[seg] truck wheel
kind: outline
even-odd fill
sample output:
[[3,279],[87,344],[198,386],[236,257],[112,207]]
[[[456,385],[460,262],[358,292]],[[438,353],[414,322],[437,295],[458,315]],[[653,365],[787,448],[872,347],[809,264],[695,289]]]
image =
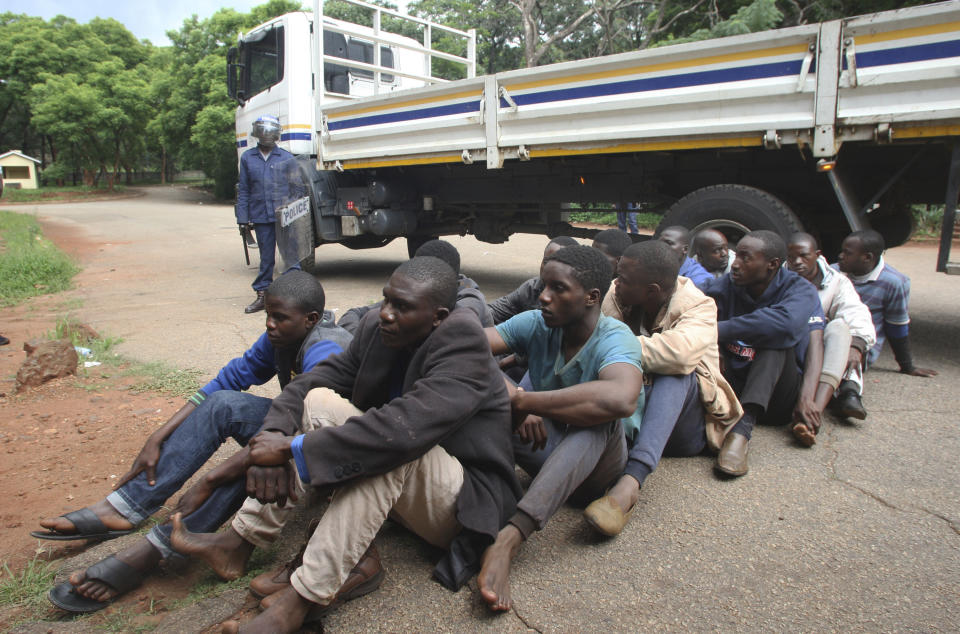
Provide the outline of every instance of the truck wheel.
[[656,231],[657,236],[666,227],[678,225],[688,228],[692,234],[709,227],[723,233],[731,244],[735,244],[742,236],[750,231],[763,229],[775,231],[786,239],[792,234],[804,230],[803,224],[795,213],[783,202],[774,196],[759,189],[743,185],[723,184],[703,188],[686,195],[674,204],[664,216]]

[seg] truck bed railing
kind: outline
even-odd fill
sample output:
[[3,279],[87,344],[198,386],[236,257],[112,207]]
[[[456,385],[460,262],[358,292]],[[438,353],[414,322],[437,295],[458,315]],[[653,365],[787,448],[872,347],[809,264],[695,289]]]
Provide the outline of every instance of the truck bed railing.
[[[436,58],[464,65],[467,79],[476,75],[476,33],[474,29],[464,31],[357,0],[339,0],[342,2],[368,10],[372,13],[372,31],[367,27],[353,28],[326,23],[323,18],[324,0],[314,0],[314,23],[317,36],[313,38],[313,58],[318,61],[317,76],[324,77],[324,65],[328,63],[374,73],[373,89],[374,95],[380,94],[381,75],[392,75],[424,82],[429,85],[447,82],[432,72],[432,61]],[[373,43],[373,64],[322,54],[323,30],[358,38]],[[422,73],[383,66],[381,56],[381,46],[401,48],[421,54],[424,58],[424,68]],[[423,43],[415,45],[402,41],[406,37],[382,30],[381,26],[384,15],[423,26]],[[467,56],[460,56],[436,49],[432,43],[432,34],[435,30],[466,39]],[[342,99],[345,95],[324,90],[322,82],[318,82],[324,92]]]

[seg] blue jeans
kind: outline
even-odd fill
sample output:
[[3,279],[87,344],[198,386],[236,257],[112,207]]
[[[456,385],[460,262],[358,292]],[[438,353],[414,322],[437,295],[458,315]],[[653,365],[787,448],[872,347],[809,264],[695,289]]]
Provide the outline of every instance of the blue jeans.
[[627,465],[623,473],[633,476],[642,485],[646,477],[655,470],[662,455],[673,456],[689,456],[701,453],[706,445],[704,410],[700,398],[699,386],[695,372],[684,376],[662,375],[650,375],[652,383],[645,387],[645,408],[641,424],[636,437],[629,449]]
[[629,232],[633,234],[638,234],[637,217],[637,212],[627,212],[617,211],[617,223],[619,229],[626,232],[629,225]]
[[[231,390],[222,390],[213,393],[179,425],[163,444],[156,470],[156,485],[149,486],[145,473],[141,473],[108,496],[107,501],[124,517],[134,525],[140,524],[154,513],[196,473],[230,436],[243,446],[259,431],[271,404],[271,399]],[[246,481],[241,478],[235,482],[219,487],[199,508],[184,519],[186,527],[193,532],[213,532],[240,508],[246,497]],[[175,552],[170,548],[169,536],[173,527],[168,524],[153,527],[146,537],[167,559]]]

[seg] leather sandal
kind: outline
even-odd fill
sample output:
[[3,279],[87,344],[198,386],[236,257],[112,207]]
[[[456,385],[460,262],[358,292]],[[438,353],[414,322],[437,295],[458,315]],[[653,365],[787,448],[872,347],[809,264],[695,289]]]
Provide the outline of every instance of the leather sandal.
[[584,511],[584,518],[592,527],[605,536],[613,537],[619,534],[625,526],[633,512],[635,505],[626,512],[622,511],[620,507],[611,496],[603,496],[590,504]]
[[91,613],[105,608],[116,599],[141,585],[145,574],[111,555],[105,559],[89,567],[85,574],[87,580],[99,581],[109,586],[116,592],[115,596],[104,601],[100,601],[85,597],[77,593],[74,587],[69,581],[65,581],[52,588],[48,594],[48,600],[57,607],[63,610],[74,613]]

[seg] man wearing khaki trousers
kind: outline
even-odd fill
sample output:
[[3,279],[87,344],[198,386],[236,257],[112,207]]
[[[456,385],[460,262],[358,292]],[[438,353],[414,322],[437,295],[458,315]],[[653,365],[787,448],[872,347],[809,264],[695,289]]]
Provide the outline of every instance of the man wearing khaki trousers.
[[[239,576],[254,546],[264,546],[276,539],[290,511],[271,502],[297,493],[301,483],[335,491],[330,504],[314,531],[288,585],[273,572],[277,592],[270,596],[267,610],[245,627],[245,631],[295,631],[306,621],[316,620],[329,606],[356,595],[356,588],[373,589],[379,564],[362,561],[388,514],[430,543],[448,550],[434,571],[434,577],[450,589],[457,589],[477,572],[482,553],[514,510],[520,491],[513,468],[509,398],[475,314],[454,307],[457,283],[453,270],[439,259],[423,257],[404,262],[386,283],[381,311],[365,316],[349,349],[296,379],[273,404],[261,432],[249,445],[247,487],[259,500],[249,500],[226,533],[194,535],[179,527],[173,532],[179,548],[208,562],[223,577]],[[237,626],[225,623],[227,632]]]

